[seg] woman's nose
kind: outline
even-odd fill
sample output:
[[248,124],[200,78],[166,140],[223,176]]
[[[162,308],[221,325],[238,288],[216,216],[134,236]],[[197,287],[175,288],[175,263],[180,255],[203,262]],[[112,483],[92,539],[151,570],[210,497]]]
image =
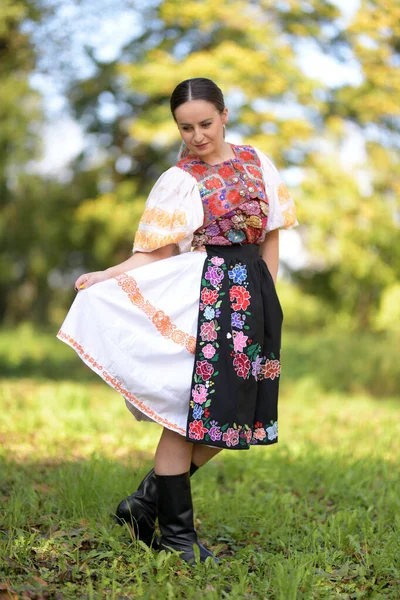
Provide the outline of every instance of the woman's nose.
[[203,132],[202,134],[201,130],[195,130],[193,138],[193,142],[195,143],[199,143],[201,142],[203,138]]

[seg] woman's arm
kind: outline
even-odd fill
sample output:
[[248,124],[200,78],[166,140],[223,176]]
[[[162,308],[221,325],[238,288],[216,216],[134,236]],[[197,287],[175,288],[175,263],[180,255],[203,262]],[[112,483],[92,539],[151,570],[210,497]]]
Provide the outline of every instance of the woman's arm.
[[279,261],[279,229],[274,229],[266,234],[265,240],[260,244],[261,254],[262,258],[266,263],[273,279],[274,283],[276,283]]
[[176,244],[170,244],[151,252],[137,252],[125,261],[109,268],[104,271],[83,274],[75,281],[75,288],[78,292],[80,289],[85,289],[96,283],[109,279],[127,271],[131,270],[162,259],[168,258],[175,254],[177,249]]

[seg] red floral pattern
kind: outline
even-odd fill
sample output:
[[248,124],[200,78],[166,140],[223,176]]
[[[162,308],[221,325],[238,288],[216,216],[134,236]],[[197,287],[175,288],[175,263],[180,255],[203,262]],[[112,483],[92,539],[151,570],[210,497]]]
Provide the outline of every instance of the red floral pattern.
[[205,305],[211,305],[215,304],[218,298],[218,293],[216,290],[212,290],[205,288],[204,288],[201,293],[201,298]]
[[[177,166],[191,174],[197,180],[205,216],[203,226],[195,232],[193,242],[194,247],[202,246],[208,244],[231,245],[237,243],[260,243],[265,239],[268,216],[268,210],[261,211],[260,207],[261,203],[268,208],[268,200],[265,189],[260,160],[255,150],[249,146],[239,146],[231,145],[236,158],[216,165],[209,165],[196,157],[189,155],[178,162]],[[206,229],[212,223],[218,227],[219,233],[209,233]],[[232,219],[239,215],[242,224],[240,228],[241,232],[237,233],[238,227]],[[261,215],[256,222],[247,220],[254,215]],[[220,225],[220,218],[224,220]]]
[[[243,286],[239,286],[235,285],[230,290],[230,299],[233,303],[232,308],[236,311],[242,310],[246,310],[250,304],[250,294]],[[232,301],[236,300],[236,303]]]
[[246,379],[248,375],[250,368],[250,360],[245,354],[241,353],[236,353],[235,358],[234,356],[233,364],[238,376]]
[[278,360],[274,360],[266,359],[265,364],[261,366],[260,373],[260,379],[262,378],[274,380],[276,376],[279,377],[281,368],[280,361]]
[[200,376],[204,381],[206,381],[210,379],[214,372],[214,368],[210,363],[205,360],[203,361],[197,361],[196,366],[196,374]]
[[210,178],[206,180],[204,184],[205,186],[208,190],[212,190],[221,188],[223,184],[222,183],[219,179],[214,177],[215,178]]
[[209,321],[211,322],[206,322],[201,325],[200,338],[201,336],[202,341],[209,341],[211,342],[217,339],[217,333],[215,329],[215,325],[214,321]]
[[192,439],[198,440],[202,440],[204,438],[204,434],[208,432],[207,428],[203,427],[203,422],[200,420],[195,420],[189,424],[189,437]]

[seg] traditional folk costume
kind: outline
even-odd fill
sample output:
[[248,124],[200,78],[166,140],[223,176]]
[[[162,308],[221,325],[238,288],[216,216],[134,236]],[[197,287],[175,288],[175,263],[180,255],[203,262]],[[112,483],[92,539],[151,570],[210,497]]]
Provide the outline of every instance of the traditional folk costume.
[[154,421],[186,437],[188,441],[227,449],[246,449],[253,445],[267,445],[277,442],[277,413],[282,313],[272,278],[265,263],[260,256],[259,247],[267,232],[279,228],[289,228],[297,224],[294,204],[273,163],[261,152],[249,146],[232,146],[235,158],[211,166],[191,154],[161,175],[150,193],[135,239],[133,252],[149,252],[169,244],[177,244],[180,254],[129,271],[79,292],[57,336],[72,347],[87,365],[123,396],[129,409],[137,419]]

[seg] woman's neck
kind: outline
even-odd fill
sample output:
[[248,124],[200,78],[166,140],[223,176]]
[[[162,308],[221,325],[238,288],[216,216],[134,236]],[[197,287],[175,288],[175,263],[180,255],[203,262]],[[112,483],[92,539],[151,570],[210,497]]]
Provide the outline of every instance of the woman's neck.
[[213,166],[232,159],[236,157],[233,149],[231,145],[227,142],[223,141],[219,150],[213,153],[208,156],[204,156],[200,157],[202,161]]

